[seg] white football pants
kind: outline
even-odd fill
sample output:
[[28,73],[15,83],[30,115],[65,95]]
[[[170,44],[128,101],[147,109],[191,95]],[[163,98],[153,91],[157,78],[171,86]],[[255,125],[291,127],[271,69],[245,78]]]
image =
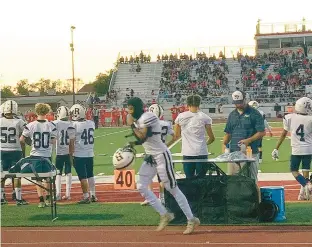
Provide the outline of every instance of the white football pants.
[[157,173],[164,184],[166,190],[173,196],[188,220],[192,219],[194,217],[187,200],[185,196],[178,187],[175,179],[171,153],[167,150],[164,154],[153,155],[154,160],[156,164],[150,164],[144,161],[139,171],[139,180],[137,183],[137,188],[141,194],[157,212],[161,215],[167,214],[167,209],[163,206],[156,196],[152,191],[148,189],[148,185],[150,184]]

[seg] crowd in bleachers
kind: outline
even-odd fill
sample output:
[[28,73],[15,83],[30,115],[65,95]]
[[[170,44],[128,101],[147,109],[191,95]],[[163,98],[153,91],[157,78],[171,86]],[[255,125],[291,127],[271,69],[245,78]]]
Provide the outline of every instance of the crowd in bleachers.
[[170,100],[179,105],[185,101],[186,96],[192,93],[198,94],[205,98],[208,96],[220,96],[226,94],[229,92],[227,75],[229,72],[226,60],[222,58],[224,54],[220,54],[220,58],[218,59],[214,56],[208,58],[205,53],[197,53],[194,60],[191,55],[189,56],[184,53],[180,59],[176,59],[176,55],[171,54],[167,59],[167,55],[162,55],[161,62],[163,62],[163,68],[160,86],[159,98],[162,100]]
[[279,53],[273,52],[253,57],[245,56],[240,56],[237,61],[241,64],[242,72],[241,82],[237,82],[238,88],[243,87],[246,92],[247,90],[253,99],[259,102],[294,101],[298,98],[306,94],[305,85],[312,85],[312,61],[305,57],[302,51],[299,50],[296,52],[283,51]]
[[131,54],[129,58],[127,57],[129,56],[123,57],[122,55],[119,59],[119,63],[133,64],[136,63],[150,63],[151,61],[151,56],[149,54],[145,54],[141,51],[139,55],[132,56]]

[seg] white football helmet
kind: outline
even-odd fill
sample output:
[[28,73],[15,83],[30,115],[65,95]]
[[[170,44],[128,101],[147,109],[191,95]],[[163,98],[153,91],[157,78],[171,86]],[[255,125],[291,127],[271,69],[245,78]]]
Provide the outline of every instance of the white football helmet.
[[249,106],[254,108],[257,109],[259,108],[260,104],[256,101],[250,101],[248,104]]
[[312,110],[312,100],[310,98],[306,97],[303,97],[299,99],[296,102],[295,106],[295,110],[297,113],[306,114],[311,114]]
[[4,114],[12,114],[16,115],[18,111],[18,105],[15,101],[11,100],[8,100],[2,104],[1,112]]
[[114,153],[113,158],[113,164],[115,169],[118,170],[129,169],[135,162],[136,153],[135,149],[130,146],[125,146],[127,147],[120,148]]
[[70,116],[70,111],[68,107],[64,106],[60,106],[57,110],[57,118],[58,120],[62,119],[67,118]]
[[149,112],[153,112],[159,119],[163,117],[164,113],[164,109],[162,108],[163,107],[157,104],[152,104],[149,108]]
[[76,104],[74,105],[70,108],[70,112],[72,120],[76,121],[80,119],[85,119],[86,117],[86,112],[85,108],[81,105],[80,104]]

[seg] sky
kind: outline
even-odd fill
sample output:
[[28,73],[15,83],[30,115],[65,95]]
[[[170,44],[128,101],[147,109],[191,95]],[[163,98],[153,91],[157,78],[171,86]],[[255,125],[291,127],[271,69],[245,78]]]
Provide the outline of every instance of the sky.
[[300,0],[297,7],[293,1],[267,0],[256,1],[252,0],[245,1],[239,0],[194,0],[190,1],[162,0],[90,0],[86,1],[58,0],[49,1],[43,0],[11,0],[0,2],[0,84],[13,86],[21,79],[27,79],[31,82],[35,82],[41,78],[62,80],[71,78],[71,53],[69,45],[71,38],[70,26],[74,25],[75,67],[75,76],[80,78],[85,82],[93,81],[97,74],[113,68],[113,64],[116,60],[119,52],[124,56],[142,50],[155,54],[159,51],[168,52],[172,51],[191,52],[203,50],[207,51],[209,46],[253,46],[256,23],[259,18],[264,22],[277,22],[300,21],[304,17],[308,20],[312,20],[312,0]]

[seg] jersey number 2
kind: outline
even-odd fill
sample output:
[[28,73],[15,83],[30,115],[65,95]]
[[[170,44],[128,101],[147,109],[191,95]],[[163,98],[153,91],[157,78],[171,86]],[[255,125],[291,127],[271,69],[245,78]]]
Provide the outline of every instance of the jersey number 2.
[[167,126],[163,126],[161,130],[161,139],[163,142],[164,144],[166,140],[165,139],[166,136],[168,132],[168,127]]
[[300,136],[300,141],[304,142],[305,141],[304,134],[305,136],[304,131],[304,125],[302,124],[300,124],[296,131],[296,135]]

